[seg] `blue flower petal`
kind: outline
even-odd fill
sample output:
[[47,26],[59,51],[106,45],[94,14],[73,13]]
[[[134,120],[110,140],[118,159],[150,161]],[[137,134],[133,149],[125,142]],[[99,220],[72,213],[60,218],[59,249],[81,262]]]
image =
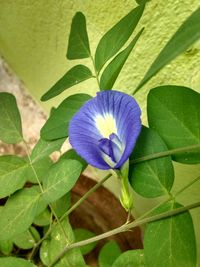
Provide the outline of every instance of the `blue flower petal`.
[[81,156],[90,164],[100,169],[120,168],[129,157],[133,149],[141,129],[141,122],[140,118],[141,112],[139,107],[134,98],[124,93],[112,90],[113,91],[105,91],[97,93],[97,96],[90,100],[75,114],[70,123],[69,130],[69,136],[71,145],[77,152]]

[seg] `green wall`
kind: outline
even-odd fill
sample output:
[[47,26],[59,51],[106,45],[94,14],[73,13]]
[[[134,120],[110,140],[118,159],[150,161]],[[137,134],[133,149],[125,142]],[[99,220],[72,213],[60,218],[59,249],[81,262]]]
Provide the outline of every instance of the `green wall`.
[[[45,92],[72,66],[78,62],[74,61],[67,61],[65,57],[68,37],[71,20],[76,11],[81,11],[86,15],[89,37],[91,44],[92,51],[94,51],[98,41],[104,32],[108,29],[124,15],[130,11],[137,4],[132,0],[84,0],[0,0],[0,52],[15,72],[21,78],[32,95],[38,100],[44,92]],[[145,30],[134,51],[130,56],[114,88],[128,92],[132,91],[142,78],[144,74],[156,56],[167,41],[186,18],[200,5],[199,0],[169,0],[165,1],[161,0],[151,0],[148,3],[143,17],[137,29],[138,30],[145,25]],[[145,108],[147,91],[154,86],[161,84],[172,84],[188,86],[200,92],[200,42],[197,42],[187,51],[167,66],[142,89],[136,96],[137,99],[143,110],[143,122],[146,122]],[[95,94],[97,87],[95,80],[91,80],[83,83],[72,88],[58,97],[46,103],[41,103],[47,112],[52,105],[57,105],[63,97],[75,91],[80,91]],[[185,184],[190,180],[198,176],[200,172],[200,166],[184,166],[180,164],[176,164],[176,168],[177,178],[175,188],[184,183]],[[200,183],[196,185],[196,192],[187,191],[187,196],[180,200],[187,203],[199,199],[199,195]],[[147,208],[147,202],[137,196],[135,201],[140,203],[141,208],[138,213]],[[200,217],[199,210],[196,210],[195,221],[199,223]],[[90,65],[91,64],[89,60],[85,60],[81,62]]]
[[[69,33],[71,20],[76,11],[81,11],[86,15],[89,35],[93,52],[102,34],[123,16],[133,8],[137,4],[132,0],[98,0],[94,1],[90,0],[7,0],[0,0],[0,52],[5,58],[13,69],[24,82],[33,96],[37,99],[46,91],[73,65],[78,62],[71,61],[67,61],[65,57],[67,44],[67,38]],[[138,29],[145,25],[145,30],[135,50],[131,55],[120,76],[115,88],[126,91],[132,91],[139,82],[150,64],[170,37],[184,20],[188,16],[200,5],[198,0],[183,1],[175,0],[153,0],[148,2],[145,12]],[[179,57],[176,61],[169,65],[163,70],[153,79],[148,84],[136,97],[144,108],[145,104],[146,92],[151,86],[165,83],[178,84],[182,84],[200,90],[200,82],[199,57],[200,43],[196,43],[192,49]],[[91,80],[74,87],[62,96],[42,105],[47,109],[61,100],[63,96],[73,91],[86,91],[94,94],[96,90],[96,82]],[[84,62],[90,65],[90,61],[84,60]]]

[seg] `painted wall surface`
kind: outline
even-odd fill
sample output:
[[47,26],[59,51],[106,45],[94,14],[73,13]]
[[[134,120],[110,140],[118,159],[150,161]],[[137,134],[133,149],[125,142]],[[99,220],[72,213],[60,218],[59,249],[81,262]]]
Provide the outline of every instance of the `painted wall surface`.
[[[98,0],[94,1],[70,0],[0,0],[0,51],[10,65],[23,81],[36,99],[40,98],[42,94],[46,91],[73,65],[77,63],[76,61],[67,61],[65,57],[71,20],[76,11],[81,11],[86,15],[90,41],[93,53],[97,44],[103,33],[107,30],[124,15],[128,13],[137,4],[131,0]],[[150,65],[163,46],[185,19],[200,5],[198,0],[170,0],[166,1],[158,0],[150,0],[148,4],[137,30],[145,25],[145,30],[135,49],[130,56],[114,88],[129,92],[132,91],[139,82]],[[145,107],[146,92],[149,88],[155,85],[168,83],[175,84],[181,84],[200,90],[200,72],[199,68],[200,60],[200,43],[196,43],[191,49],[165,68],[153,79],[148,84],[138,95],[137,98],[142,106]],[[43,104],[46,109],[53,105],[57,104],[63,97],[73,91],[82,91],[94,94],[97,88],[96,82],[92,79],[72,88],[66,93],[56,99]],[[84,60],[86,64],[91,65],[90,60]]]
[[[132,0],[87,0],[85,1],[79,0],[0,0],[0,52],[7,61],[11,67],[23,81],[33,96],[38,100],[69,68],[77,63],[77,61],[67,61],[65,57],[67,45],[67,40],[73,15],[78,11],[82,11],[86,16],[89,36],[92,51],[94,52],[97,44],[103,34],[107,30],[123,16],[129,12],[137,4]],[[114,88],[129,92],[133,91],[140,81],[146,71],[161,49],[176,30],[189,15],[200,6],[199,0],[150,0],[147,5],[142,19],[136,30],[138,30],[145,25],[145,30],[135,49],[130,56]],[[142,89],[136,96],[137,99],[143,110],[143,121],[146,121],[145,109],[146,105],[146,97],[148,90],[154,86],[162,84],[172,84],[188,86],[200,92],[200,42],[197,42],[188,50],[167,66]],[[94,95],[97,89],[97,85],[95,80],[89,80],[72,88],[58,97],[46,103],[42,103],[43,107],[47,110],[53,105],[57,105],[63,98],[73,92],[86,92]],[[184,166],[180,164],[176,164],[176,168],[177,178],[175,188],[179,188],[180,184],[186,183],[199,175],[200,171],[200,166]],[[189,203],[199,199],[200,181],[196,186],[196,193],[187,190],[187,196],[180,200],[184,203]],[[143,199],[136,196],[136,202],[140,203],[141,208],[138,213],[147,208],[146,203]],[[195,222],[200,222],[200,214],[199,209],[195,211]],[[80,62],[92,67],[90,61],[86,59]],[[199,246],[200,233],[198,240]]]

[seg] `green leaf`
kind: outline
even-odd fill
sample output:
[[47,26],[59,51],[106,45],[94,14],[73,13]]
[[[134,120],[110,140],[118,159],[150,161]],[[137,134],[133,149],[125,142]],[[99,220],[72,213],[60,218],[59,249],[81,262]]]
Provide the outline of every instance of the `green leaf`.
[[54,201],[58,199],[70,191],[75,184],[80,175],[82,168],[81,164],[77,161],[73,160],[61,160],[55,164],[50,168],[43,181],[43,185],[44,191],[43,196],[49,203]]
[[29,229],[24,232],[20,234],[15,236],[12,240],[15,244],[17,246],[22,249],[29,249],[34,247],[34,246],[40,238],[40,236],[38,232],[34,227],[30,227],[30,229]]
[[[39,180],[41,182],[52,164],[52,162],[49,157],[45,157],[43,158],[38,158],[38,160],[32,162],[32,164],[33,168],[31,166],[29,162],[27,168],[26,172],[27,180],[27,181],[33,183],[38,183],[36,177],[35,178],[35,173],[36,173]],[[33,171],[33,169],[34,168],[35,171]]]
[[77,65],[72,68],[57,82],[42,96],[41,101],[46,101],[60,94],[67,89],[75,85],[88,79],[93,77],[93,76],[90,69],[87,67],[83,65]]
[[[0,240],[0,253],[1,251],[4,255],[8,255],[12,252],[13,248],[13,244],[12,240]],[[0,216],[3,216],[2,212],[3,208],[3,206],[0,206]]]
[[[76,242],[77,242],[91,238],[95,236],[96,235],[92,232],[86,229],[78,228],[79,229],[74,229],[74,233]],[[82,255],[85,255],[89,253],[96,247],[97,243],[98,242],[95,242],[91,243],[87,245],[80,247],[80,252],[81,250]]]
[[71,96],[64,100],[52,114],[47,121],[41,130],[41,137],[45,140],[53,140],[65,137],[69,136],[68,135],[68,129],[69,123],[73,115],[80,109],[83,104],[91,98],[89,95],[85,94],[77,94]]
[[112,240],[112,241],[107,242],[103,247],[100,252],[99,255],[98,259],[99,267],[111,267],[111,266],[114,262],[119,256],[121,254],[121,250],[119,246],[116,241]]
[[32,162],[38,161],[39,160],[45,157],[50,155],[52,153],[56,151],[59,151],[62,145],[66,139],[67,138],[63,138],[61,139],[60,139],[52,141],[46,141],[42,139],[40,139],[33,149],[32,153],[31,154],[31,158]]
[[[5,240],[10,239],[16,235],[23,232],[30,227],[35,217],[39,211],[38,206],[40,198],[40,193],[38,192],[38,188],[34,186],[34,187],[30,188],[26,188],[22,189],[10,197],[7,201],[5,205],[2,210],[3,216],[0,217],[0,240]],[[43,208],[42,205],[41,208]]]
[[152,0],[135,0],[139,5],[143,4],[143,2],[147,2]]
[[145,4],[143,4],[134,9],[124,17],[105,34],[100,41],[97,47],[95,55],[95,64],[97,71],[100,71],[104,64],[113,56],[119,51],[129,38],[136,27],[143,13]]
[[13,242],[10,240],[0,240],[0,252],[1,252],[5,255],[10,255],[13,249]]
[[55,201],[51,203],[51,205],[55,212],[58,218],[59,218],[64,214],[65,214],[70,207],[71,203],[71,198],[70,193],[67,193],[67,194],[63,196]]
[[82,166],[82,170],[83,172],[88,165],[87,162],[78,155],[75,150],[72,149],[68,151],[62,155],[60,159],[63,160],[69,160],[69,159],[78,161]]
[[33,264],[29,261],[21,258],[11,257],[1,257],[0,260],[0,266],[5,267],[35,267],[37,266]]
[[[190,214],[188,211],[178,215],[154,222],[148,224],[145,231],[144,242],[145,261],[148,267],[196,267],[196,245],[195,236],[192,219]],[[157,214],[175,209],[180,207],[181,205],[172,201],[171,202],[164,204],[156,210],[153,214]]]
[[198,148],[195,150],[187,153],[174,155],[173,160],[183,163],[188,164],[194,164],[200,162],[200,94],[190,89],[185,87],[169,85],[170,86],[162,86],[155,88],[151,90],[148,96],[147,105],[147,109],[149,126],[157,131],[164,141],[169,149],[174,149],[187,146],[193,145],[197,145]]
[[17,105],[15,97],[11,94],[9,93],[4,92],[0,93],[0,115],[1,113],[0,120],[0,140],[1,140],[6,143],[13,144],[23,141],[22,128],[21,123],[21,119],[19,111]]
[[26,174],[27,162],[21,158],[20,157],[8,155],[9,156],[0,156],[0,198],[4,198],[4,197],[8,196],[24,186],[26,179]]
[[200,38],[200,8],[198,8],[180,27],[177,31],[168,42],[165,47],[164,47],[147,72],[137,88],[136,89],[134,93],[135,93],[146,83],[155,75],[166,65],[179,55],[184,52],[196,41]]
[[145,267],[145,263],[144,252],[145,251],[137,249],[139,250],[130,250],[123,253],[115,260],[111,267],[133,267],[131,266],[138,267]]
[[[59,228],[59,225],[55,226],[50,236],[50,239],[42,241],[42,245],[40,248],[40,257],[42,261],[45,265],[49,265],[55,258],[63,249],[66,244],[66,240],[60,227]],[[86,267],[83,258],[79,249],[75,249],[68,251],[65,255],[55,266],[58,267]],[[74,242],[74,236],[70,225],[67,219],[61,222],[64,229],[67,234],[67,244],[70,244]]]
[[46,226],[50,224],[51,222],[51,213],[49,209],[47,208],[39,214],[34,220],[33,223],[39,226]]
[[111,90],[120,72],[128,57],[138,40],[142,33],[144,29],[144,27],[136,36],[127,47],[114,58],[108,65],[103,72],[100,81],[100,88],[103,90]]
[[72,20],[71,29],[69,37],[68,47],[67,54],[67,58],[70,59],[77,59],[88,58],[90,55],[90,50],[88,37],[86,25],[86,20],[84,14],[80,12],[77,12],[73,18]]
[[[172,163],[170,156],[164,157],[130,165],[130,182],[134,190],[141,195],[145,197],[151,198],[152,197],[156,197],[168,194],[172,187],[174,180],[174,172]],[[160,137],[156,132],[150,129],[143,126],[141,133],[136,144],[136,146],[132,154],[131,159],[135,159],[143,157],[151,154],[168,150],[166,145]]]

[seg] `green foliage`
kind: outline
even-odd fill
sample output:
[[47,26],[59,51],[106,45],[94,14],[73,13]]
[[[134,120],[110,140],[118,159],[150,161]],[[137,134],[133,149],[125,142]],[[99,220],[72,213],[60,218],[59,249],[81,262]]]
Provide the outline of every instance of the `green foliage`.
[[34,220],[33,223],[39,226],[45,226],[50,224],[51,223],[51,219],[52,219],[51,213],[47,207],[46,209],[39,214]]
[[196,41],[200,38],[200,30],[199,32],[200,24],[200,8],[198,8],[190,17],[186,19],[186,20],[168,42],[166,45],[152,64],[137,88],[134,92],[135,93],[157,73],[166,65],[179,55],[184,52]]
[[105,34],[100,41],[97,47],[95,55],[95,62],[96,70],[99,72],[106,62],[119,51],[129,38],[133,32],[137,25],[143,13],[145,4],[143,4],[134,9],[124,17]]
[[90,50],[88,36],[86,26],[86,20],[84,14],[80,12],[77,12],[73,18],[72,21],[71,29],[69,37],[67,54],[67,58],[72,60],[73,59],[77,59],[88,58],[90,55]]
[[34,219],[41,211],[44,207],[44,204],[39,203],[40,201],[41,195],[38,191],[38,188],[35,186],[31,188],[25,188],[12,195],[7,201],[5,205],[2,210],[3,216],[0,217],[0,240],[5,240],[10,239],[16,235],[21,233],[28,229],[32,223]]
[[152,1],[150,0],[135,0],[139,5],[143,4],[145,2]]
[[84,171],[88,164],[77,154],[75,150],[72,149],[68,151],[61,156],[60,159],[65,160],[75,160],[79,162],[82,166],[82,171]]
[[129,55],[140,37],[143,31],[143,29],[142,29],[131,42],[128,46],[113,59],[108,65],[103,72],[100,81],[100,86],[101,90],[111,90],[119,74]]
[[[13,249],[13,241],[8,239],[9,240],[0,240],[0,252],[1,252],[5,255],[7,256],[10,255]],[[2,212],[3,210],[3,206],[0,206],[0,216],[3,216]]]
[[8,155],[9,156],[0,156],[0,198],[3,198],[13,193],[19,189],[21,189],[25,183],[26,179],[26,174],[27,162],[21,158],[20,157]]
[[138,267],[145,267],[145,263],[144,252],[143,250],[130,250],[121,254],[114,262],[111,266],[112,267],[133,267],[131,266]]
[[0,92],[0,115],[1,113],[0,120],[0,140],[1,140],[6,143],[13,144],[21,142],[23,139],[21,121],[20,114],[17,105],[15,97],[12,94],[4,92]]
[[194,151],[179,155],[173,156],[173,159],[179,162],[187,164],[192,164],[200,162],[200,136],[199,132],[200,126],[200,94],[188,88],[179,86],[167,85],[169,86],[162,86],[155,88],[151,90],[148,96],[147,105],[148,119],[149,125],[152,129],[156,130],[163,139],[167,145],[169,149],[173,149],[190,145],[197,145],[198,149]]
[[20,248],[25,249],[29,249],[34,247],[34,246],[40,238],[40,235],[36,229],[37,228],[31,227],[29,229],[22,233],[15,236],[12,240],[15,244],[17,246]]
[[[173,184],[174,178],[174,172],[172,163],[171,159],[168,155],[167,157],[165,157],[147,161],[140,163],[134,164],[130,166],[130,182],[134,190],[141,195],[148,198],[161,196],[167,194],[171,189]],[[135,148],[132,155],[133,158],[140,158],[157,152],[166,151],[167,149],[166,145],[157,133],[150,129],[143,126],[142,131],[140,135]]]
[[[60,228],[58,224],[53,230],[48,240],[44,240],[40,249],[40,257],[42,261],[45,266],[49,265],[55,258],[63,249],[66,244],[66,239],[64,234],[63,233],[61,228]],[[66,253],[64,257],[56,264],[56,267],[86,267],[80,251],[79,249],[73,249]],[[73,232],[69,223],[68,220],[66,220],[62,222],[62,226],[65,231],[67,235],[67,244],[70,244],[74,242],[74,237]]]
[[35,265],[29,261],[21,258],[9,257],[0,257],[0,266],[5,267],[15,267],[13,266],[18,267],[36,267],[36,265]]
[[52,164],[52,162],[48,156],[42,158],[38,157],[38,160],[34,159],[34,161],[31,160],[31,162],[27,162],[28,164],[26,169],[26,173],[27,181],[33,183],[37,184],[38,182],[35,175],[36,173],[39,180],[40,181],[42,181],[44,177],[44,176]]
[[52,153],[56,151],[59,151],[61,147],[65,140],[65,138],[61,138],[63,139],[60,139],[52,141],[46,141],[42,139],[40,139],[33,149],[31,155],[31,159],[33,163],[45,157],[50,155]]
[[99,266],[100,267],[110,267],[119,256],[121,254],[121,250],[119,246],[116,241],[109,241],[104,245],[99,254],[98,260]]
[[[148,224],[145,231],[144,242],[145,261],[148,267],[181,267],[196,267],[196,244],[194,231],[192,219],[189,211],[161,220],[154,222]],[[181,205],[175,202],[171,201],[171,202],[164,204],[156,210],[153,214],[158,214],[162,212],[172,210],[181,206]]]
[[[77,242],[91,238],[95,236],[96,235],[92,232],[88,230],[80,228],[76,228],[78,229],[74,229],[74,231],[75,241]],[[89,253],[96,247],[97,243],[98,242],[95,242],[91,243],[87,245],[80,247],[80,252],[81,250],[82,255],[85,255]]]
[[59,217],[60,217],[67,212],[67,211],[70,207],[71,203],[70,193],[68,193],[66,194],[60,198],[55,201],[51,203],[51,205],[53,208],[58,218]]
[[10,255],[13,249],[13,242],[10,240],[0,240],[0,252],[1,252],[5,255],[7,256]]
[[41,137],[45,140],[53,140],[66,137],[68,136],[68,129],[69,123],[72,117],[80,108],[85,102],[91,98],[89,95],[83,94],[77,94],[72,96],[71,96],[64,100],[54,111],[45,124],[41,130]]
[[94,77],[93,76],[90,69],[87,67],[83,65],[77,65],[72,68],[55,84],[43,95],[41,99],[42,101],[46,101],[60,94],[65,90],[75,85],[92,77]]
[[60,161],[54,164],[49,170],[45,177],[44,176],[43,185],[44,191],[43,196],[45,200],[49,203],[54,201],[58,199],[70,191],[76,182],[80,175],[82,168],[80,162],[73,160],[60,160]]

